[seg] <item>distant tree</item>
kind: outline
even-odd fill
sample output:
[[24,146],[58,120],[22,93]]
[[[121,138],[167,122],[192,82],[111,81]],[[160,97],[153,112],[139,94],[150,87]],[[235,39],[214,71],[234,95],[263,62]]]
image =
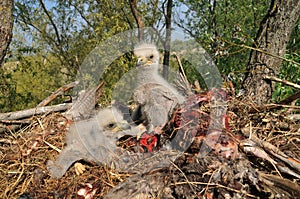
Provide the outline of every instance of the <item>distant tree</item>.
[[13,13],[14,1],[12,0],[1,0],[0,3],[0,66],[2,65],[3,61],[10,43],[12,39],[13,19]]
[[[15,38],[12,44],[12,49],[14,57],[18,62],[17,68],[11,75],[16,84],[17,94],[23,99],[14,103],[13,108],[16,109],[32,107],[59,87],[72,81],[76,78],[77,72],[82,71],[82,66],[81,64],[88,54],[103,41],[120,32],[130,29],[134,23],[134,19],[131,14],[130,8],[128,1],[120,0],[109,1],[105,0],[100,1],[88,0],[15,0]],[[121,57],[105,69],[105,73],[102,77],[105,82],[105,87],[101,101],[110,102],[110,98],[112,87],[129,68],[132,64],[127,62],[131,58],[128,54],[127,57]],[[109,50],[102,53],[109,54]],[[106,56],[102,55],[103,62]]]
[[269,1],[247,0],[238,0],[234,1],[224,0],[181,0],[178,2],[174,3],[176,7],[174,9],[174,19],[176,24],[191,36],[197,40],[201,45],[213,58],[221,73],[225,74],[230,77],[238,91],[247,66],[247,61],[250,55],[250,49],[243,47],[246,46],[251,46],[259,28],[260,21],[262,20],[269,5]]
[[[280,65],[285,56],[297,58],[293,53],[299,54],[299,47],[300,39],[299,35],[300,25],[299,18],[300,0],[288,0],[284,1],[280,0],[263,1],[253,0],[238,0],[234,1],[224,0],[181,0],[177,7],[178,12],[185,13],[184,17],[179,14],[176,20],[176,24],[187,32],[199,42],[211,55],[222,73],[227,75],[234,83],[237,91],[242,87],[246,91],[245,94],[250,96],[259,104],[264,103],[270,99],[274,90],[274,83],[263,78],[264,75],[271,75],[278,76],[280,71],[287,75],[286,70],[283,68],[289,64]],[[299,76],[295,67],[290,67],[288,71],[292,70]],[[290,50],[286,56],[286,51],[287,43]],[[276,91],[276,98],[279,99],[279,91]],[[286,75],[284,79],[289,79]],[[296,28],[293,27],[298,24]]]
[[137,0],[130,0],[130,6],[132,14],[133,15],[136,22],[136,23],[138,30],[138,38],[141,43],[144,39],[144,24],[141,17],[139,12],[137,8]]
[[69,1],[57,0],[50,1],[44,0],[16,0],[16,13],[17,17],[16,22],[19,28],[24,30],[24,34],[29,35],[34,45],[34,50],[43,51],[44,54],[51,54],[60,60],[62,68],[67,69],[70,76],[74,75],[79,69],[81,63],[89,52],[93,49],[102,41],[118,32],[126,30],[130,28],[131,18],[128,19],[129,5],[122,0],[117,0],[113,2],[108,1],[78,0],[67,0]]
[[300,0],[287,0],[283,1],[279,0],[272,0],[268,13],[262,21],[252,49],[245,79],[243,83],[243,86],[245,90],[245,95],[250,97],[258,104],[262,104],[271,99],[274,88],[274,84],[270,80],[264,79],[264,75],[276,76],[279,74],[283,58],[285,54],[286,46],[290,39],[290,37],[295,25],[299,18],[300,14]]
[[[169,62],[170,56],[170,52],[171,34],[172,22],[171,18],[172,16],[173,0],[167,0],[169,1],[165,1],[162,5],[163,5],[163,11],[165,16],[166,36],[165,35],[164,49],[163,68],[163,76],[166,80],[168,77]],[[167,5],[165,9],[165,6],[165,2],[167,2]]]

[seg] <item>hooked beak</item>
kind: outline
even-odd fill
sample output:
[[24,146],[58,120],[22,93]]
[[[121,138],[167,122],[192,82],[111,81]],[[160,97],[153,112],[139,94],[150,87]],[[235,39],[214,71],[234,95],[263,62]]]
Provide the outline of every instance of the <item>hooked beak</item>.
[[138,58],[137,65],[137,67],[150,65],[153,63],[150,61],[146,61],[142,58]]
[[138,58],[137,63],[137,67],[144,65],[143,59],[142,58]]

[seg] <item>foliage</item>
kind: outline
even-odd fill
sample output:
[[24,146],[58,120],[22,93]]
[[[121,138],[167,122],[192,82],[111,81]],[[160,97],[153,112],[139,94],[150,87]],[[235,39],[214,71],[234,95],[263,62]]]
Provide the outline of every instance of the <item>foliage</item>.
[[[84,60],[91,51],[103,41],[116,34],[132,28],[136,26],[128,1],[120,0],[109,1],[81,0],[15,0],[15,13],[14,36],[11,48],[9,61],[18,62],[18,67],[13,71],[3,71],[2,75],[5,80],[6,87],[4,96],[11,96],[12,101],[7,98],[0,98],[0,108],[5,111],[33,107],[41,100],[61,86],[75,80],[77,72],[81,70],[81,66]],[[222,73],[232,79],[236,87],[239,88],[249,57],[250,50],[244,46],[252,46],[260,23],[266,12],[270,1],[247,0],[243,1],[215,0],[180,0],[173,2],[173,28],[175,24],[196,39],[211,55]],[[106,104],[110,101],[112,91],[116,83],[134,64],[133,56],[129,53],[116,60],[105,68],[105,74],[102,78],[106,84],[101,101]],[[152,0],[138,2],[138,9],[143,20],[145,27],[149,26],[154,28],[162,35],[164,34],[166,1]],[[201,77],[189,64],[186,60],[181,60],[190,81],[199,80],[203,84]],[[288,47],[299,55],[297,51],[299,43],[299,21]],[[291,92],[283,91],[283,87],[278,86],[275,95],[277,100],[280,94]],[[287,71],[297,69],[290,69],[290,64],[284,63],[282,73],[288,75]],[[170,66],[176,70],[178,66],[174,57],[171,57]],[[291,59],[299,59],[294,54],[290,53]]]
[[[38,102],[61,86],[75,80],[77,72],[86,56],[92,50],[102,41],[111,36],[128,29],[131,25],[131,19],[129,6],[126,2],[121,0],[111,3],[107,1],[78,1],[70,0],[66,1],[56,0],[52,1],[24,0],[17,0],[15,4],[16,10],[16,19],[13,44],[11,46],[11,60],[19,60],[18,69],[12,74],[17,85],[17,92],[21,98],[10,110],[33,107],[38,104]],[[116,81],[120,74],[112,71],[116,71],[116,66],[123,68],[117,72],[127,70],[129,66],[121,65],[122,61],[118,64],[113,64],[107,68],[107,73],[109,78],[105,80],[110,89],[113,85],[112,81]],[[46,67],[43,63],[44,60],[49,61]],[[103,93],[110,93],[108,90]]]
[[[132,56],[130,53],[126,53],[126,54],[118,59],[115,60],[107,69],[104,73],[102,79],[105,83],[105,87],[103,91],[103,95],[101,97],[100,101],[101,101],[103,105],[108,105],[111,103],[112,95],[113,90],[114,90],[119,79],[121,79],[124,74],[133,67],[135,67],[135,63],[133,61]],[[126,88],[126,85],[122,85],[125,86],[121,88]],[[122,90],[125,91],[126,89]],[[121,96],[121,94],[118,95]]]
[[[16,87],[15,82],[14,83],[11,79],[11,75],[3,70],[1,70],[0,73],[0,112],[7,112],[11,110],[11,108],[15,102],[16,91]],[[5,65],[2,67],[6,67]]]
[[[300,55],[296,53],[291,53],[293,54],[288,54],[284,57],[289,60],[291,60],[294,62],[284,61],[280,72],[279,78],[292,82],[296,84],[300,85],[300,66],[296,63],[300,63]],[[285,85],[281,83],[276,83],[275,91],[273,93],[273,101],[279,102],[280,101],[285,99],[293,94],[297,92],[297,89]]]
[[[14,93],[10,97],[14,103],[11,107],[11,111],[34,107],[45,98],[62,85],[63,85],[66,78],[60,70],[61,70],[58,64],[59,61],[53,57],[49,57],[43,58],[40,56],[23,56],[20,60],[16,65],[14,70],[10,72],[11,80],[14,83],[15,87]],[[58,102],[62,102],[61,98]]]
[[298,21],[293,31],[292,30],[291,38],[288,44],[287,49],[289,49],[289,52],[293,52],[299,54],[300,54],[300,16],[298,20]]
[[186,5],[188,9],[184,13],[186,18],[180,18],[176,23],[199,41],[202,46],[213,56],[215,61],[221,72],[227,75],[232,79],[238,88],[239,88],[249,57],[250,50],[241,45],[252,46],[260,23],[267,10],[269,2],[267,1],[255,1],[251,0],[241,1],[235,1],[221,0],[222,1],[211,0],[197,1],[191,0],[180,1]]

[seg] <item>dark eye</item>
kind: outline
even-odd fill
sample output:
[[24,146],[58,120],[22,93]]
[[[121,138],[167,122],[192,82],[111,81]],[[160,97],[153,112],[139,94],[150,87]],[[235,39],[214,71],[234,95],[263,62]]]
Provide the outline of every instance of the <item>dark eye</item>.
[[111,123],[107,125],[108,126],[106,127],[110,129],[115,127],[117,125],[115,123]]
[[154,56],[152,55],[151,54],[150,59],[153,59]]

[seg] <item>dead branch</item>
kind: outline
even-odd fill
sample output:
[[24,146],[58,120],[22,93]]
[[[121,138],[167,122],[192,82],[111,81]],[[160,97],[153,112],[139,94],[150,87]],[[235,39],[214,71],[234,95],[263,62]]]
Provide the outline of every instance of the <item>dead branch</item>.
[[0,120],[0,123],[7,124],[29,124],[33,121],[27,119],[25,120]]
[[171,54],[175,55],[175,57],[179,66],[179,71],[180,77],[189,95],[190,93],[191,95],[192,91],[191,87],[188,81],[184,70],[182,64],[181,60],[178,54],[174,52]]
[[300,106],[293,105],[289,105],[279,104],[270,103],[270,104],[263,105],[258,107],[254,106],[252,106],[250,111],[248,112],[250,113],[261,112],[269,110],[270,112],[270,110],[274,110],[282,108],[300,109]]
[[73,103],[71,108],[67,111],[65,115],[71,119],[75,120],[79,119],[79,120],[84,118],[90,115],[93,110],[94,110],[95,106],[101,95],[103,87],[104,87],[104,82],[102,81],[98,86],[89,90],[83,90],[79,95],[77,100]]
[[49,96],[37,105],[36,107],[42,107],[47,105],[57,97],[64,94],[66,91],[76,86],[79,82],[77,81],[70,83],[61,87],[56,91]]
[[294,83],[286,80],[283,80],[279,78],[272,76],[264,75],[263,78],[266,79],[278,82],[285,84],[289,86],[291,86],[295,88],[300,89],[300,85]]
[[289,96],[289,97],[285,99],[280,102],[279,103],[279,104],[283,104],[282,105],[290,103],[294,101],[299,98],[300,98],[300,91],[296,93],[291,96]]
[[13,112],[4,113],[0,114],[0,120],[16,120],[30,117],[35,115],[39,115],[52,112],[57,112],[64,111],[71,107],[72,104],[70,103],[62,103],[64,104],[60,104],[51,106],[34,108]]
[[300,191],[300,186],[294,182],[291,181],[287,179],[283,179],[278,177],[271,174],[266,174],[262,172],[259,172],[260,176],[260,179],[265,183],[273,184],[273,186],[275,186],[279,187],[284,190],[295,193],[294,194],[295,197],[300,196],[299,189]]
[[259,139],[256,135],[252,134],[251,133],[251,129],[247,127],[242,129],[242,133],[261,147],[268,151],[270,153],[277,158],[286,163],[290,166],[298,171],[300,171],[300,162],[297,160],[291,157],[290,157],[280,150],[277,147],[266,141]]
[[271,103],[272,104],[267,104],[261,107],[265,107],[264,108],[269,110],[271,109],[282,108],[287,108],[300,109],[300,106],[292,105],[275,104]]

